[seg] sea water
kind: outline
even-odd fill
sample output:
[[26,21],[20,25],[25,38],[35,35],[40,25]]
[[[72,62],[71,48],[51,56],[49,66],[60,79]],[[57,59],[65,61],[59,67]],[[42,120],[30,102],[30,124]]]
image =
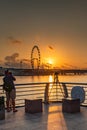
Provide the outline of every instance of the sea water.
[[[16,79],[15,84],[29,83],[42,82],[53,82],[54,80],[54,76],[53,75],[50,75],[46,76],[15,76]],[[87,75],[62,75],[60,76],[59,74],[58,79],[60,82],[71,82],[74,83],[72,82],[77,83],[87,83]],[[3,76],[0,76],[0,85],[4,84],[3,83]]]

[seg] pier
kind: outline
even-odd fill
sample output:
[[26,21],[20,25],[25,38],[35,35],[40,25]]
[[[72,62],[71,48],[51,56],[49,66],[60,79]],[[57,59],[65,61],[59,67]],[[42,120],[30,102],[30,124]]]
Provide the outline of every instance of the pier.
[[43,112],[41,113],[37,113],[33,114],[25,113],[25,111],[24,107],[17,108],[18,110],[18,112],[16,113],[11,112],[9,113],[6,112],[6,115],[5,120],[0,120],[0,130],[86,130],[87,128],[87,108],[81,107],[81,109],[80,113],[73,114],[67,113],[63,113],[62,110],[61,104],[56,103],[52,104],[54,103],[48,105],[44,105],[43,103]]
[[[18,110],[18,112],[17,113],[13,113],[12,110],[9,114],[5,109],[5,118],[4,120],[0,120],[0,130],[40,130],[80,130],[86,130],[87,128],[87,84],[85,83],[73,83],[61,82],[57,83],[51,82],[45,82],[41,83],[35,83],[19,84],[15,84],[17,93],[16,102],[16,107]],[[67,87],[68,97],[71,97],[71,91],[73,87],[78,86],[82,86],[85,91],[85,97],[84,101],[80,104],[80,112],[74,113],[67,113],[62,111],[62,100],[64,97],[65,89],[62,88],[65,86]],[[34,99],[32,98],[38,99],[42,99],[42,112],[38,113],[33,113],[33,114],[25,112],[25,104],[24,100],[27,98],[28,99]],[[5,93],[2,92],[2,85],[0,85],[0,94],[1,96],[5,96]],[[49,91],[44,91],[48,89],[46,89],[47,84],[49,84]],[[46,98],[45,97],[44,94],[46,94],[46,96],[49,96],[49,100]],[[45,100],[50,102],[49,103],[45,103]]]

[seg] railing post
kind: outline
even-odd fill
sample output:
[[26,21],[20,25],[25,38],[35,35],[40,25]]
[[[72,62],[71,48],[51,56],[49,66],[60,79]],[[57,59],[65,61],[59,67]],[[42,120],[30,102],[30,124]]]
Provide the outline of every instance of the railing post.
[[65,83],[62,83],[62,85],[64,93],[64,98],[67,98],[68,97],[68,93],[67,88]]
[[45,104],[49,104],[49,83],[47,83],[45,89],[44,98],[44,102]]

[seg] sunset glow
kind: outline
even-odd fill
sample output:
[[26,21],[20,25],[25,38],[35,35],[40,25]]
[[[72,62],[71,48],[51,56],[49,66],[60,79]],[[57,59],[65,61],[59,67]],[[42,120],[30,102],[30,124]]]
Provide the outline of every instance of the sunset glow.
[[55,64],[54,63],[53,59],[48,59],[48,63],[51,65]]
[[[44,68],[47,64],[48,68],[57,67],[74,69],[77,68],[81,69],[82,68],[87,68],[87,35],[86,37],[87,31],[87,9],[85,1],[81,3],[82,2],[74,1],[69,1],[65,2],[65,0],[61,1],[46,1],[42,0],[36,1],[21,0],[21,1],[16,0],[13,2],[9,0],[7,2],[1,1],[0,2],[0,14],[1,18],[0,23],[0,66],[7,67],[16,67],[14,68],[20,67],[20,61],[24,61],[22,63],[22,67],[26,68],[31,68],[31,52],[34,45],[36,45],[39,47],[41,56],[41,67],[43,62],[43,64]],[[28,62],[25,63],[26,59]],[[16,58],[15,54],[17,54]],[[36,57],[35,53],[34,54]]]

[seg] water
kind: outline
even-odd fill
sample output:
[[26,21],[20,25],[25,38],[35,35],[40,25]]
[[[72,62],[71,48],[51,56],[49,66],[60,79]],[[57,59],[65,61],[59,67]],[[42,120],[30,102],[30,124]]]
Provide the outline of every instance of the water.
[[[31,83],[34,82],[32,83],[37,82],[50,82],[54,81],[54,76],[50,75],[48,76],[15,76],[16,78],[15,84],[29,83]],[[87,75],[73,75],[75,76],[69,75],[71,76],[59,76],[59,81],[62,82],[68,82],[81,83],[87,83]],[[0,86],[3,82],[3,79],[2,81],[3,77],[2,75],[0,78]]]
[[[54,76],[50,75],[48,76],[15,76],[16,78],[15,84],[29,83],[44,82],[53,82],[54,80]],[[75,76],[69,75],[71,76],[60,76],[58,77],[60,82],[64,82],[77,83],[87,83],[87,75],[73,75]],[[21,91],[21,96],[22,94],[27,96],[22,96],[21,99],[23,100],[17,101],[16,100],[16,104],[20,105],[19,104],[19,103],[22,104],[24,104],[24,99],[26,98],[37,98],[43,96],[39,94],[40,95],[35,94],[37,95],[33,95],[33,97],[32,96],[31,91],[28,95],[28,92],[29,92],[31,88],[24,88],[23,90],[27,90],[25,89],[29,90],[25,92],[26,91],[22,92]],[[4,84],[3,83],[3,79],[2,81],[3,77],[2,75],[0,78],[0,85]],[[18,91],[20,90],[16,91],[19,93],[16,94],[20,95],[20,93]],[[21,98],[19,97],[15,98],[17,99]],[[33,90],[37,88],[32,88]],[[51,92],[52,95],[52,90],[50,90]],[[52,88],[52,86],[49,87]],[[59,98],[58,95],[57,98]],[[2,91],[1,92],[2,94]]]

